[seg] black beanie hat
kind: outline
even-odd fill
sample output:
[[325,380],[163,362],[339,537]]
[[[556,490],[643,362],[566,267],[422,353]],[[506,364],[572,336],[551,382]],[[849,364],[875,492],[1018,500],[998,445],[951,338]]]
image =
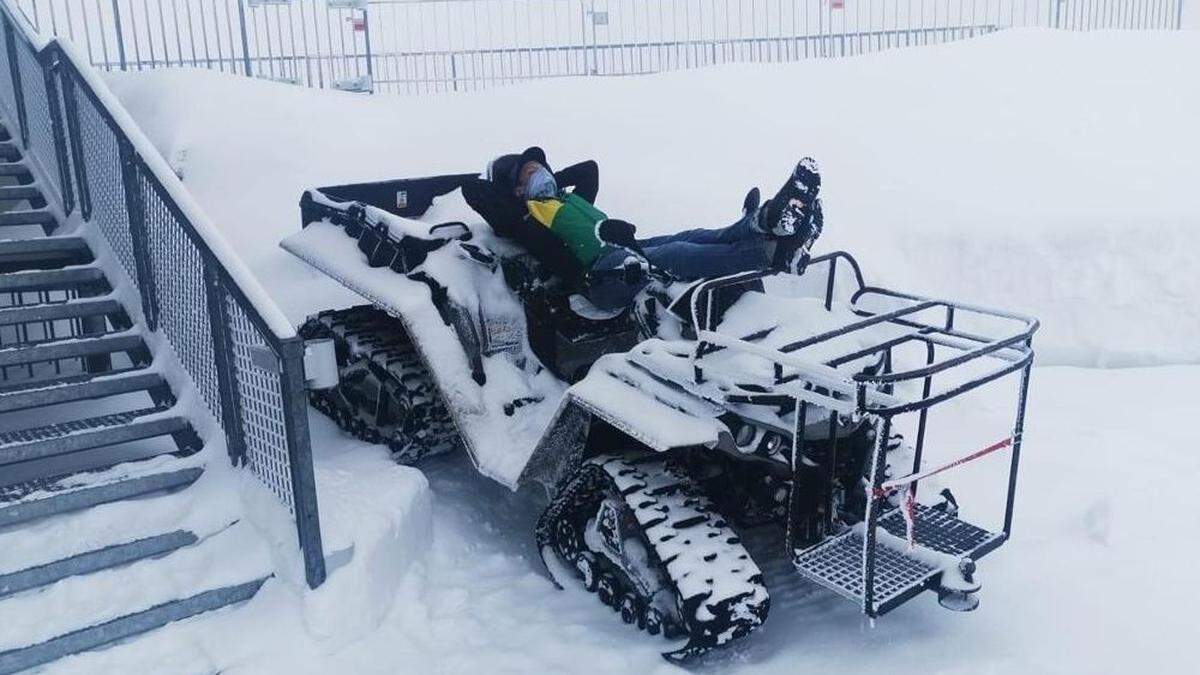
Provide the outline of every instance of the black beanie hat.
[[547,160],[546,155],[543,149],[537,146],[531,146],[522,152],[510,168],[508,177],[510,186],[515,187],[518,182],[521,169],[528,161],[536,161],[550,170]]

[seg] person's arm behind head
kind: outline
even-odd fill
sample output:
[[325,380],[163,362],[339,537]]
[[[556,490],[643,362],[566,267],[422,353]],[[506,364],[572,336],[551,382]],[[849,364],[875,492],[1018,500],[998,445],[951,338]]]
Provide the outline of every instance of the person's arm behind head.
[[479,179],[465,183],[461,189],[462,195],[469,206],[479,214],[498,236],[506,238],[514,238],[516,225],[524,218],[526,212],[522,202],[505,193],[503,188],[491,181]]
[[553,174],[559,189],[574,188],[573,192],[590,203],[594,204],[598,194],[599,186],[598,164],[593,160],[588,160],[567,167]]

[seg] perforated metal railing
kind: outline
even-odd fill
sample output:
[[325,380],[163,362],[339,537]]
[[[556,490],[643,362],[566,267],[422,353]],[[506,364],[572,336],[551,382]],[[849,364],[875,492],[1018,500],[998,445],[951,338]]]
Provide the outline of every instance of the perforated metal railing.
[[253,431],[244,434],[248,466],[270,489],[286,503],[293,489],[289,469],[289,459],[287,451],[287,428],[278,412],[284,405],[280,389],[271,372],[256,365],[254,358],[279,361],[279,357],[239,304],[232,298],[226,295],[225,308],[229,329],[229,342],[232,347],[233,371],[241,404],[237,423],[244,429]]
[[141,298],[143,318],[148,329],[164,335],[198,391],[200,398],[223,429],[232,461],[246,466],[276,495],[294,517],[310,586],[322,584],[325,574],[308,427],[303,362],[304,344],[269,301],[247,295],[248,273],[227,253],[219,253],[221,244],[172,173],[86,63],[55,39],[44,42],[8,0],[0,0],[3,43],[0,53],[0,112],[39,180],[48,185],[48,206],[66,216],[75,211],[105,237]]

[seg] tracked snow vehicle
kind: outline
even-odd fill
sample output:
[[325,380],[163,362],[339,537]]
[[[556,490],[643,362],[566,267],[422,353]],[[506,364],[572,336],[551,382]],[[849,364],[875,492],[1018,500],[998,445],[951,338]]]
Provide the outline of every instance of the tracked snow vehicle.
[[[333,346],[339,375],[337,385],[311,391],[311,402],[351,434],[390,446],[398,461],[410,463],[461,444],[482,473],[511,488],[540,484],[549,498],[534,535],[556,584],[580,583],[632,625],[682,641],[665,656],[685,660],[750,633],[766,619],[770,601],[762,573],[743,545],[738,528],[773,527],[783,532],[785,553],[801,575],[855,602],[873,619],[929,589],[949,609],[972,610],[977,602],[976,561],[1005,542],[1010,530],[1036,319],[868,286],[854,258],[839,252],[815,257],[802,276],[749,273],[700,282],[685,289],[667,283],[652,285],[633,309],[607,314],[568,294],[523,252],[491,235],[486,225],[466,225],[470,213],[455,192],[471,174],[316,188],[301,197],[302,229],[281,246],[365,298],[370,304],[315,314],[301,329],[306,340]],[[1005,381],[1012,387],[1016,415],[987,443],[931,435],[930,410]],[[954,492],[931,485],[950,469],[1007,451],[1004,509],[997,525],[985,528],[961,518]]]

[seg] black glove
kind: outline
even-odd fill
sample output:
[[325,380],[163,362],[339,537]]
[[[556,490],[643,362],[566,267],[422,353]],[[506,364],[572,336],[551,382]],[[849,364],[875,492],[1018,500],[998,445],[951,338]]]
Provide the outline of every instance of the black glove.
[[617,219],[606,219],[597,226],[597,235],[603,242],[641,252],[641,248],[636,239],[636,228],[633,224]]

